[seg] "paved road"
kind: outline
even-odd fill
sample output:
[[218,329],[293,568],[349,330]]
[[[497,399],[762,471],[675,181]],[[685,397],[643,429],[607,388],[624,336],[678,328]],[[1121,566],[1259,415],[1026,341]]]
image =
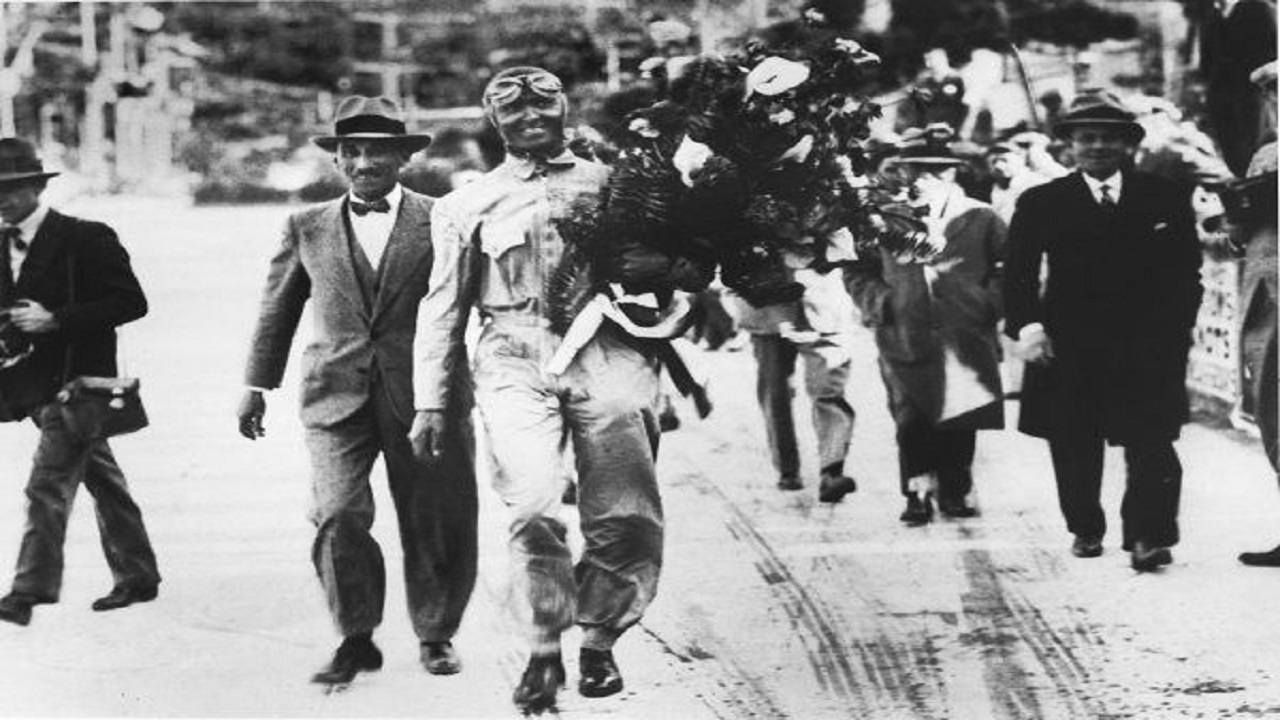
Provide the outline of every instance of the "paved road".
[[[912,529],[899,525],[892,430],[868,337],[863,336],[849,396],[860,414],[849,466],[862,488],[837,507],[818,504],[814,484],[795,494],[776,491],[752,397],[752,363],[747,353],[714,353],[716,413],[664,436],[661,463],[668,523],[667,560],[661,592],[649,616],[617,649],[629,688],[617,697],[590,701],[566,691],[559,713],[567,718],[951,718],[957,720],[1068,718],[1228,718],[1280,716],[1280,624],[1269,619],[1280,591],[1280,573],[1238,567],[1235,552],[1280,540],[1280,498],[1256,443],[1236,434],[1191,425],[1179,445],[1186,468],[1182,543],[1173,566],[1159,575],[1135,575],[1112,539],[1100,560],[1074,560],[1056,512],[1046,449],[1011,431],[981,435],[976,472],[981,517]],[[305,681],[336,644],[309,563],[306,468],[292,383],[270,401],[267,438],[251,445],[233,433],[240,368],[264,270],[286,207],[189,209],[171,202],[116,200],[68,206],[118,224],[153,300],[153,312],[126,336],[130,370],[141,376],[154,427],[115,444],[151,526],[165,576],[159,601],[116,613],[92,614],[87,605],[110,585],[86,499],[72,519],[63,603],[39,608],[30,628],[0,626],[0,715],[512,717],[508,696],[523,663],[505,610],[503,518],[492,492],[482,491],[482,578],[457,642],[467,667],[461,676],[435,679],[420,671],[396,573],[391,573],[386,622],[378,634],[388,665],[339,694],[325,695]],[[0,568],[11,568],[21,526],[23,485],[34,438],[31,427],[0,426],[0,469],[9,480],[0,499]],[[394,524],[385,510],[375,530],[393,567],[397,562]],[[1108,455],[1108,508],[1118,508],[1119,456]],[[379,508],[391,506],[378,476]]]

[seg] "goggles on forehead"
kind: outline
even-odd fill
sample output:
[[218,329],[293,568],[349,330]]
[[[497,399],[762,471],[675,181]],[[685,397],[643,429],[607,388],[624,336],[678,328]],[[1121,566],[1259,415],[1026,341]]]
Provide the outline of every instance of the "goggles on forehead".
[[486,104],[498,106],[509,104],[519,98],[526,89],[533,94],[543,98],[554,98],[563,94],[563,86],[560,80],[552,74],[543,72],[505,77],[492,81],[485,90],[484,99]]

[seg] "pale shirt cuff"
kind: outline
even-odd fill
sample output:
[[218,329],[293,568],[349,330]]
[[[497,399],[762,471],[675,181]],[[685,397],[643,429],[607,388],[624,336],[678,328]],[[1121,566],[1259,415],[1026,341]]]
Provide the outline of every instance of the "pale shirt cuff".
[[1044,327],[1042,323],[1034,322],[1026,325],[1020,328],[1018,337],[1020,341],[1025,341],[1037,335],[1044,336]]
[[270,392],[271,389],[254,386],[246,386],[247,390],[253,391],[265,394]]

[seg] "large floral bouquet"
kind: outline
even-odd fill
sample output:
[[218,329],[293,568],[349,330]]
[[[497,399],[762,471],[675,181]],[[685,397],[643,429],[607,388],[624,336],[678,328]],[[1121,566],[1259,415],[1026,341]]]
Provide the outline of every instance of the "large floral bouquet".
[[798,299],[804,288],[792,280],[791,270],[802,267],[825,269],[856,257],[857,245],[880,245],[906,255],[928,246],[926,227],[910,213],[895,209],[889,192],[871,179],[863,146],[881,109],[859,93],[880,58],[830,26],[822,12],[812,7],[804,12],[805,30],[772,41],[752,40],[731,55],[698,58],[671,86],[668,98],[630,114],[608,187],[596,202],[577,205],[557,226],[573,249],[551,279],[548,290],[552,327],[566,332],[586,303],[602,293],[631,312],[660,311],[671,293],[621,285],[608,275],[609,264],[600,260],[628,243],[636,243],[677,255],[702,255],[719,263],[721,282],[757,306]]

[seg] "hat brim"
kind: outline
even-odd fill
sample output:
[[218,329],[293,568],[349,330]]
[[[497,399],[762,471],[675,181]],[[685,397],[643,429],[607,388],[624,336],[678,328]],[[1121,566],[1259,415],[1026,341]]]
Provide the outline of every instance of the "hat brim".
[[8,184],[44,180],[60,175],[60,172],[22,172],[6,173],[0,172],[0,184]]
[[432,136],[425,134],[401,134],[371,133],[352,133],[339,136],[323,136],[313,137],[312,141],[315,145],[328,152],[336,152],[338,144],[344,140],[373,140],[396,145],[410,152],[415,152],[428,146],[432,141]]
[[1056,122],[1053,133],[1060,139],[1067,139],[1071,131],[1079,127],[1090,126],[1116,128],[1126,130],[1136,143],[1145,137],[1145,129],[1137,122],[1130,120],[1099,118],[1082,118],[1080,119],[1063,119]]

